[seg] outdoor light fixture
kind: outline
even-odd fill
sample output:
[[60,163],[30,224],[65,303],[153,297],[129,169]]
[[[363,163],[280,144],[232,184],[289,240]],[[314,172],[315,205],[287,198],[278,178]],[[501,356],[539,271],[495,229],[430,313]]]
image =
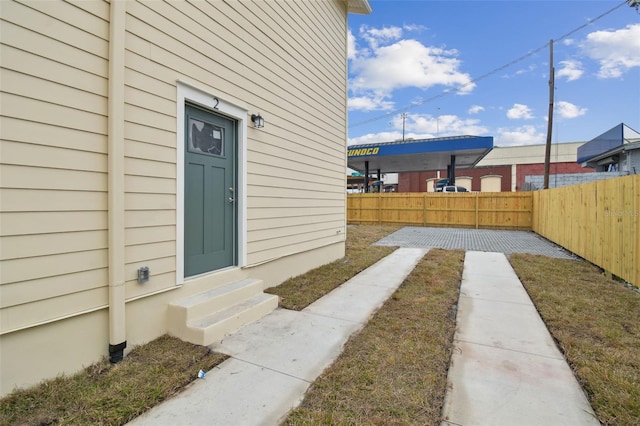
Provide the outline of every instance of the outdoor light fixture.
[[264,119],[259,113],[257,114],[252,114],[251,116],[251,120],[254,124],[255,129],[256,128],[260,128],[264,127]]

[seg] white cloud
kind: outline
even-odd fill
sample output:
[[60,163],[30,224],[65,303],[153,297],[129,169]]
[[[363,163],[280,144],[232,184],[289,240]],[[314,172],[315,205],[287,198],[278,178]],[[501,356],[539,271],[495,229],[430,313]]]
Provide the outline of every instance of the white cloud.
[[388,110],[393,109],[394,103],[390,101],[385,101],[383,97],[367,96],[361,96],[359,97],[352,97],[348,98],[348,109],[353,111],[354,110],[366,111],[381,110]]
[[512,108],[508,110],[506,115],[510,119],[532,119],[533,117],[531,110],[528,106],[521,104],[516,104]]
[[350,83],[350,88],[355,93],[373,91],[381,95],[389,95],[395,90],[410,87],[426,89],[436,85],[442,85],[458,89],[460,93],[469,93],[475,86],[468,74],[459,71],[460,62],[456,57],[459,53],[455,50],[446,50],[441,48],[425,46],[416,40],[406,39],[387,46],[376,48],[372,57],[358,58],[352,61],[351,71],[354,76]]
[[422,32],[423,30],[427,30],[428,28],[425,26],[417,24],[405,24],[403,27],[403,29],[407,31],[411,31]]
[[582,76],[584,72],[581,62],[573,60],[560,61],[561,68],[556,74],[557,77],[566,77],[567,81],[573,81],[578,79]]
[[393,27],[371,28],[365,25],[360,27],[360,35],[362,39],[366,40],[373,50],[377,49],[380,44],[383,44],[400,39],[403,34],[403,28],[392,26]]
[[401,37],[403,32],[402,28],[398,27],[385,27],[381,28],[368,28],[363,32],[371,38],[376,39],[382,41],[392,40],[396,40]]
[[632,24],[622,29],[607,31],[598,31],[588,34],[586,40],[581,44],[582,49],[588,57],[599,62],[600,68],[598,73],[598,77],[603,78],[616,78],[621,77],[623,73],[634,67],[640,67],[640,24]]
[[355,37],[349,28],[347,36],[347,55],[348,59],[354,59],[356,56],[357,50]]
[[570,119],[578,117],[583,115],[587,112],[587,108],[581,108],[571,103],[564,101],[560,101],[555,104],[555,111],[561,118]]
[[485,110],[485,108],[479,105],[474,105],[470,107],[468,111],[469,114],[477,114]]
[[378,28],[372,28],[366,25],[360,26],[359,31],[360,37],[367,42],[370,47],[374,50],[380,45],[388,44],[402,38],[405,31],[410,32],[420,32],[426,29],[423,25],[407,24],[402,27],[393,26]]
[[[430,115],[412,114],[408,114],[405,123],[405,139],[426,139],[445,136],[476,135],[488,135],[488,129],[479,124],[479,120],[471,119],[463,119],[454,115],[443,115],[436,118]],[[348,139],[348,145],[387,142],[398,140],[402,140],[402,120],[401,115],[396,115],[390,123],[394,130],[384,132],[368,134]]]
[[520,75],[528,73],[533,71],[536,70],[537,66],[536,64],[532,64],[528,66],[529,67],[518,69],[515,73],[516,75]]
[[379,133],[362,135],[362,136],[351,138],[348,139],[348,145],[354,145],[374,143],[389,142],[403,138],[401,132],[381,132]]
[[524,68],[521,68],[517,70],[511,74],[505,74],[501,75],[501,78],[508,79],[514,78],[518,76],[530,73],[536,70],[537,69],[537,65],[536,64],[532,64]]
[[[488,129],[480,125],[478,119],[463,119],[455,115],[440,115],[436,117],[428,114],[408,114],[405,121],[405,133],[413,132],[411,137],[418,138],[458,135],[468,135],[466,134],[478,135],[487,134]],[[401,115],[397,115],[392,120],[390,124],[396,129],[401,130],[403,125]]]
[[494,137],[494,144],[497,146],[520,146],[538,144],[544,143],[546,140],[546,134],[538,132],[534,126],[530,125],[523,126],[514,129],[500,128],[498,130],[498,135]]
[[438,136],[463,135],[480,135],[487,134],[488,129],[480,125],[478,119],[463,119],[455,115],[441,115],[435,119],[431,118],[426,120],[422,117],[412,117],[413,121],[410,126],[410,130],[421,132],[435,133]]

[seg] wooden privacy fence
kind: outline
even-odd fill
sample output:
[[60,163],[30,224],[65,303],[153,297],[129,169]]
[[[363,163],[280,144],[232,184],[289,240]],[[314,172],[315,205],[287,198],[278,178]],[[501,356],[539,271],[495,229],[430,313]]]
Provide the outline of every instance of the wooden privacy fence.
[[594,264],[636,286],[640,286],[640,174],[542,191],[510,193],[457,193],[453,194],[421,193],[398,193],[350,194],[347,198],[347,222],[352,223],[405,224],[409,225],[532,230]]
[[530,230],[532,226],[533,201],[531,192],[511,193],[393,193],[349,194],[347,198],[347,222],[354,224],[368,223],[391,224],[405,224],[410,225],[478,228]]
[[584,184],[534,192],[533,197],[534,219],[531,228],[537,233],[609,272],[640,287],[640,174]]

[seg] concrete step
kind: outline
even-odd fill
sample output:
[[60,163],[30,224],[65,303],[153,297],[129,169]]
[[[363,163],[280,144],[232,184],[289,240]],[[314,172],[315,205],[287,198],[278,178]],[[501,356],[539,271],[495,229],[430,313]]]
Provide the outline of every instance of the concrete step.
[[200,293],[193,295],[171,303],[169,306],[170,323],[175,321],[185,324],[197,318],[205,316],[217,311],[224,309],[237,302],[246,299],[262,292],[263,288],[263,284],[262,280],[254,279],[246,279],[234,282]]
[[168,311],[168,323],[169,334],[189,342],[201,345],[208,345],[235,331],[241,327],[262,317],[275,309],[278,304],[278,296],[263,293],[263,281],[255,279],[245,279],[187,297],[169,304]]
[[259,319],[276,309],[278,305],[278,296],[264,293],[262,293],[235,304],[226,309],[195,320],[188,324],[189,333],[195,338],[193,342],[202,345],[209,345],[213,343],[218,342],[228,335],[236,331],[242,327]]

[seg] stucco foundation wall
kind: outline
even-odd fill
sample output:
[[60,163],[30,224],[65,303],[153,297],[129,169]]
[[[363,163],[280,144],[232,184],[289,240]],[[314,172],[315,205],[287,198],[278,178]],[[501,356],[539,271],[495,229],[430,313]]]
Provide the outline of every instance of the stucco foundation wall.
[[27,387],[37,383],[44,378],[53,378],[61,374],[73,374],[83,367],[92,364],[107,354],[106,345],[108,341],[108,325],[107,310],[98,311],[0,336],[0,396],[7,394],[17,387]]

